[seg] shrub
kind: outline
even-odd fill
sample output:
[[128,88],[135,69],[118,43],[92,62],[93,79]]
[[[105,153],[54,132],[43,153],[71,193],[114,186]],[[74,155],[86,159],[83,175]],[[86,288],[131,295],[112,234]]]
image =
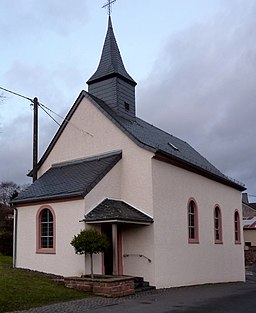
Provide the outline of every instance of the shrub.
[[93,254],[104,252],[109,248],[109,243],[108,239],[106,235],[101,233],[94,229],[85,229],[87,230],[82,230],[78,235],[74,236],[73,241],[72,239],[71,244],[74,248],[76,254],[88,254],[90,255],[91,263],[91,278],[94,278],[93,269],[93,257],[92,259]]

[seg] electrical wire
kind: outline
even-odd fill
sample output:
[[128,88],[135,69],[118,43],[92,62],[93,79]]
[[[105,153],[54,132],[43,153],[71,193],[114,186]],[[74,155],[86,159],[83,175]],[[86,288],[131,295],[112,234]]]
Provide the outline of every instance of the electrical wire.
[[61,126],[61,124],[49,114],[43,106],[39,103],[39,107],[51,118],[54,122],[60,126]]
[[55,112],[54,111],[43,104],[41,103],[39,103],[39,106],[53,119],[60,127],[60,124],[47,112],[44,110],[47,110],[54,114],[60,118],[68,124],[85,134],[90,136],[93,137],[93,134],[90,133],[80,128],[69,120],[63,117]]
[[28,100],[31,102],[32,102],[34,101],[30,98],[15,92],[7,89],[0,86],[0,89],[4,91],[20,97]]
[[[58,125],[61,126],[61,124],[50,114],[45,110],[47,110],[54,114],[60,118],[68,124],[80,131],[84,134],[88,135],[92,137],[94,136],[90,133],[80,128],[68,120],[58,114],[43,104],[42,103],[38,103],[38,106]],[[12,94],[30,101],[30,102],[34,103],[34,100],[28,97],[18,93],[5,88],[0,86],[0,90],[2,90],[4,91]]]

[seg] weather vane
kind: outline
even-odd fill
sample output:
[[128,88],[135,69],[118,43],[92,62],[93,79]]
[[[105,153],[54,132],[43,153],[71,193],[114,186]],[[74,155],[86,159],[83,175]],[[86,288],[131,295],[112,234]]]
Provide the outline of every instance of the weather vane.
[[112,10],[112,5],[115,1],[116,3],[116,0],[108,0],[106,4],[101,7],[103,8],[107,8],[108,10],[108,14],[110,17]]

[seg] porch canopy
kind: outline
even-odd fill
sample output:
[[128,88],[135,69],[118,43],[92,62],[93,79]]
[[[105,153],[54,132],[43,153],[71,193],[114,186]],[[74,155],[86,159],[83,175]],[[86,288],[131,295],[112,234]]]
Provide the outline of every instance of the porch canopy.
[[132,224],[149,225],[153,223],[153,219],[149,216],[140,211],[128,204],[120,200],[105,199],[93,209],[86,215],[84,221],[88,224],[114,223],[127,223]]
[[[154,219],[121,200],[105,199],[93,209],[86,215],[85,214],[84,222],[88,224],[99,224],[104,225],[110,227],[111,231],[112,247],[113,249],[111,258],[112,268],[112,275],[123,275],[122,256],[121,230],[120,226],[126,224],[136,224],[142,226],[152,225]],[[105,265],[105,258],[108,259],[104,254],[104,267]]]

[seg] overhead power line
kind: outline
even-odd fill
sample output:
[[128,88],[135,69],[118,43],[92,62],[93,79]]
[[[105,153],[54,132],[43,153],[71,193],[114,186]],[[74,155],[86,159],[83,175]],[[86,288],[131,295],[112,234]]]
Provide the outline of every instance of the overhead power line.
[[30,98],[25,96],[13,91],[7,89],[2,87],[0,87],[0,89],[4,91],[20,97],[28,100],[31,102],[33,102],[33,99]]
[[60,126],[61,124],[49,114],[43,106],[39,103],[40,104],[38,104],[41,109],[51,118],[54,122]]
[[[54,114],[60,118],[68,124],[73,127],[82,132],[82,133],[90,136],[92,137],[94,136],[90,133],[80,128],[76,125],[71,122],[65,118],[61,116],[43,104],[38,102],[38,106],[55,122],[58,126],[61,126],[61,124],[49,113],[50,112]],[[14,95],[25,99],[30,101],[33,105],[34,101],[33,99],[16,92],[13,91],[0,86],[0,90],[2,90],[9,93]],[[48,112],[46,110],[50,111]]]
[[83,133],[85,133],[85,134],[90,136],[92,137],[94,136],[90,133],[80,128],[69,120],[63,117],[55,112],[54,111],[43,104],[41,103],[39,103],[39,105],[45,112],[47,114],[60,126],[60,124],[47,112],[45,111],[47,110],[54,114],[70,125]]

